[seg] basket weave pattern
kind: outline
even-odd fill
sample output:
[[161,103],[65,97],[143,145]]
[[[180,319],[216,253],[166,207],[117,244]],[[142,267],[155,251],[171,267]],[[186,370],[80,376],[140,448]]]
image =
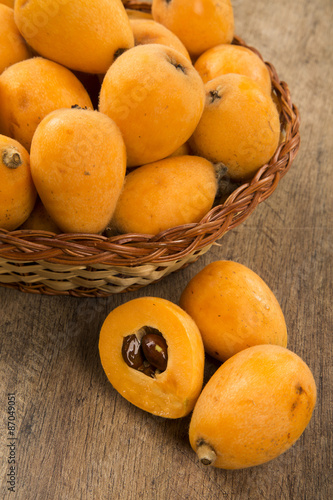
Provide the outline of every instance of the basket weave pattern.
[[[280,80],[274,67],[271,63],[266,62],[271,78],[273,91],[280,108],[281,131],[284,138],[269,163],[261,167],[251,181],[244,183],[233,192],[224,203],[211,209],[199,223],[188,224],[169,229],[156,236],[133,234],[120,235],[111,237],[87,234],[55,234],[43,231],[19,230],[9,232],[0,228],[0,284],[27,292],[40,293],[52,295],[72,295],[80,297],[90,297],[105,296],[116,293],[130,291],[157,281],[169,274],[193,262],[206,252],[228,231],[234,228],[247,219],[259,204],[265,200],[273,193],[282,177],[287,173],[299,149],[300,143],[299,127],[300,123],[298,109],[291,101],[288,85]],[[123,1],[126,7],[149,12],[152,6],[149,2]],[[248,47],[242,39],[235,37],[233,43]],[[252,47],[249,48],[262,58],[260,53]]]

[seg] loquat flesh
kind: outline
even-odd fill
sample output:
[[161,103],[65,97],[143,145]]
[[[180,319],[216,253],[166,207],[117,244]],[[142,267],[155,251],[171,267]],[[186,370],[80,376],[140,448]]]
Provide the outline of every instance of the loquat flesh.
[[[165,299],[153,297],[141,297],[124,303],[114,309],[109,313],[102,326],[99,339],[99,350],[101,362],[106,375],[112,385],[126,400],[145,411],[166,418],[180,418],[190,413],[200,393],[203,384],[204,354],[201,336],[197,327],[191,318],[175,304]],[[164,350],[164,361],[158,365],[155,361]],[[144,342],[147,336],[151,336],[149,342]],[[146,349],[142,350],[143,342]]]

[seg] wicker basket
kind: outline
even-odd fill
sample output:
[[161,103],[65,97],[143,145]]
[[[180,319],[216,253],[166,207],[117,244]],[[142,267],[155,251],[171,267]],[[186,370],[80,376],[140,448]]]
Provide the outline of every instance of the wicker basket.
[[[280,81],[272,64],[266,62],[271,78],[273,91],[280,108],[281,131],[284,138],[269,163],[261,167],[252,180],[238,187],[224,203],[216,206],[198,223],[175,227],[155,236],[131,234],[110,237],[87,234],[57,234],[41,231],[19,230],[10,232],[0,229],[0,284],[27,292],[39,293],[51,295],[71,295],[81,297],[107,296],[115,293],[131,291],[157,281],[169,274],[195,261],[203,254],[227,232],[242,223],[253,212],[257,205],[267,199],[276,188],[280,180],[288,171],[298,151],[300,143],[299,126],[300,122],[297,108],[292,104],[288,87],[285,82]],[[151,3],[145,2],[124,1],[125,6],[147,12],[151,10]],[[240,38],[236,37],[232,43],[247,46]],[[262,57],[257,50],[250,47],[257,54]]]

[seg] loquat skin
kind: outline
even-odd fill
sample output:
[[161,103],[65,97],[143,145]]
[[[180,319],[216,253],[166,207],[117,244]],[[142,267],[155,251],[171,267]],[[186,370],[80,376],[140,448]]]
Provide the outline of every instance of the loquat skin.
[[192,278],[183,291],[180,298],[180,305],[194,320],[200,329],[206,352],[213,357],[223,362],[238,352],[254,345],[263,344],[275,344],[287,347],[287,329],[284,316],[276,297],[268,286],[255,272],[243,265],[233,261],[221,260],[210,263]]
[[32,138],[37,126],[46,115],[52,111],[61,108],[69,108],[74,105],[92,108],[91,100],[83,85],[70,70],[54,62],[41,57],[34,57],[17,63],[6,69],[0,76],[0,129],[5,134],[18,140],[29,152]]
[[122,192],[119,198],[111,223],[111,227],[115,228],[117,232],[125,233],[157,234],[162,231],[176,226],[200,221],[212,207],[217,190],[217,181],[214,166],[205,159],[194,156],[171,157],[139,167],[127,174]]
[[12,8],[13,10],[14,6],[14,1],[16,0],[0,0],[0,4],[2,4]]
[[310,369],[300,357],[284,347],[273,345],[258,345],[242,351],[232,357],[219,367],[203,389],[193,411],[189,431],[190,444],[203,464],[225,469],[241,469],[259,465],[274,459],[286,451],[298,440],[310,421],[316,402],[316,385]]
[[31,57],[30,51],[25,41],[21,35],[14,21],[14,13],[13,9],[4,4],[0,3],[0,17],[1,21],[0,28],[0,74],[8,67],[15,63],[28,58]]
[[75,108],[56,110],[48,114],[37,127],[31,146],[31,170],[34,182],[40,198],[46,210],[54,222],[63,232],[76,233],[91,233],[96,234],[102,232],[111,218],[124,182],[126,167],[126,150],[120,131],[114,122],[108,117],[97,111]]
[[18,28],[25,39],[38,54],[63,65],[71,69],[94,74],[105,73],[114,60],[119,50],[125,50],[134,46],[134,38],[124,6],[120,0],[70,0],[59,0],[51,4],[48,0],[17,0],[14,7],[15,19]]
[[[199,330],[191,318],[180,308],[175,304],[162,298],[150,297],[141,297],[124,303],[111,311],[105,320],[100,331],[99,344],[99,351],[102,366],[108,379],[112,385],[126,400],[145,411],[166,418],[181,418],[191,412],[202,388],[204,367],[204,351]],[[158,372],[152,377],[130,366],[125,362],[122,352],[125,338],[134,333],[141,340],[143,328],[147,326],[158,330],[166,341],[168,358],[165,371]]]
[[152,11],[153,19],[167,27],[171,31],[176,34],[186,47],[192,58],[196,58],[209,49],[217,45],[224,43],[231,43],[234,35],[234,17],[232,5],[230,0],[153,0],[152,5]]
[[112,64],[105,76],[101,88],[99,110],[112,118],[117,124],[122,132],[126,147],[129,167],[137,166],[156,161],[167,157],[188,140],[194,131],[199,121],[203,111],[205,95],[203,83],[199,75],[187,58],[173,49],[160,44],[148,44],[134,47],[123,54]]
[[202,156],[213,162],[221,162],[227,167],[230,178],[234,181],[244,181],[253,177],[257,170],[271,159],[277,149],[280,138],[280,129],[279,114],[271,97],[254,81],[247,76],[236,74],[227,74],[215,78],[205,84],[206,96],[205,107],[200,121],[189,142],[191,148],[195,154]]
[[9,231],[17,229],[28,217],[33,209],[37,195],[30,171],[30,161],[29,154],[21,144],[11,138],[1,135],[0,136],[0,227]]
[[205,83],[219,76],[230,73],[234,73],[247,76],[257,82],[268,95],[271,95],[271,81],[269,72],[266,65],[260,57],[249,48],[241,46],[228,44],[221,44],[206,51],[197,59],[194,66],[199,73]]
[[179,51],[182,54],[191,61],[188,51],[178,37],[164,26],[161,24],[149,19],[134,19],[129,21],[133,32],[135,45],[139,45],[155,43],[165,45]]
[[33,209],[29,216],[26,220],[19,228],[23,230],[42,231],[46,231],[58,234],[62,232],[61,231],[49,215],[39,197],[38,196]]

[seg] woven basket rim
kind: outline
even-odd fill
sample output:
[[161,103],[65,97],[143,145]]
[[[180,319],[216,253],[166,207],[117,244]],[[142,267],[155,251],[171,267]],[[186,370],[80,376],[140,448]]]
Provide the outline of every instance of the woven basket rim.
[[[288,171],[299,150],[300,144],[300,136],[299,132],[300,118],[298,109],[292,102],[287,83],[280,80],[273,64],[264,60],[261,54],[256,48],[249,46],[240,37],[235,36],[232,43],[246,47],[253,51],[265,62],[271,78],[272,88],[281,109],[280,116],[281,130],[284,134],[284,139],[269,162],[261,167],[251,180],[240,185],[228,198],[224,203],[213,207],[200,222],[173,227],[155,236],[140,234],[124,234],[110,237],[99,235],[76,233],[57,234],[44,231],[18,229],[14,231],[8,231],[0,228],[0,258],[10,262],[30,262],[43,261],[64,265],[80,265],[93,266],[98,264],[129,267],[152,263],[156,265],[180,260],[213,244],[228,231],[236,227],[248,218],[259,204],[266,200],[275,190],[280,180]],[[151,2],[123,1],[124,7],[151,12]]]

